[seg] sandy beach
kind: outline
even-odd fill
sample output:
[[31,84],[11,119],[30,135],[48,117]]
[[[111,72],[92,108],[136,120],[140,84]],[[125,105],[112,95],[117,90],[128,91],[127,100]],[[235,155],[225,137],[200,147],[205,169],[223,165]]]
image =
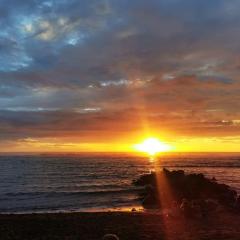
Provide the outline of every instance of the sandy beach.
[[175,240],[179,239],[183,240],[225,240],[229,239],[240,240],[240,230],[239,225],[240,219],[239,215],[221,210],[205,219],[193,218],[184,218],[183,216],[173,217],[164,216],[156,212],[149,213],[141,212],[107,212],[85,213],[68,213],[46,214],[7,215],[0,215],[0,239],[5,240],[13,239],[36,240],[56,239],[77,240],[100,240],[104,234],[109,233],[117,234],[121,240],[138,240],[145,239],[158,240],[162,239]]

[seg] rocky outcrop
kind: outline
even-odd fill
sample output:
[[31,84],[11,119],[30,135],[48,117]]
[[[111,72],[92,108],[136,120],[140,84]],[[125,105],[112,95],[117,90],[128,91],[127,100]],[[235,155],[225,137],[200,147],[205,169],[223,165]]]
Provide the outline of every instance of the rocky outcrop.
[[158,172],[153,172],[149,174],[143,175],[138,179],[133,182],[135,186],[143,186],[146,188],[140,193],[140,197],[145,208],[159,208],[171,206],[174,202],[180,204],[184,198],[186,201],[194,201],[210,199],[215,201],[224,206],[229,207],[234,207],[236,203],[237,196],[237,192],[229,187],[228,185],[218,183],[215,178],[211,179],[206,178],[203,174],[185,174],[185,172],[181,170],[177,171],[171,171],[164,169]]

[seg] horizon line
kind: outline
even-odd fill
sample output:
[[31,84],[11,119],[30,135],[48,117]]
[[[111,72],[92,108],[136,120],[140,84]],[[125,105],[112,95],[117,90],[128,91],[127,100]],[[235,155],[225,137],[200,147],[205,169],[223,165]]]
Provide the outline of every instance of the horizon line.
[[[72,151],[70,152],[0,152],[0,156],[7,155],[79,155],[90,154],[94,155],[99,154],[110,154],[114,155],[121,154],[135,155],[140,156],[138,155],[144,156],[148,156],[148,154],[140,152],[127,152],[121,151],[117,152],[103,151],[95,151],[97,152],[89,151],[84,151],[76,152]],[[211,152],[205,151],[182,151],[178,152],[171,151],[167,152],[163,152],[156,154],[156,156],[160,155],[175,154],[240,154],[240,150],[239,152],[231,151],[220,151],[222,152],[216,151],[209,151]]]

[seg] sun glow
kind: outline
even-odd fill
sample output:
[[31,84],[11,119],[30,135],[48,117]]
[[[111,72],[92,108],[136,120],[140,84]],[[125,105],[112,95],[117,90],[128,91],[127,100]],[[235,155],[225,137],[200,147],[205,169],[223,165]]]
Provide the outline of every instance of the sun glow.
[[134,148],[139,151],[147,153],[152,156],[160,152],[166,152],[171,150],[172,148],[171,146],[167,144],[162,142],[156,138],[146,138],[142,143],[134,145]]

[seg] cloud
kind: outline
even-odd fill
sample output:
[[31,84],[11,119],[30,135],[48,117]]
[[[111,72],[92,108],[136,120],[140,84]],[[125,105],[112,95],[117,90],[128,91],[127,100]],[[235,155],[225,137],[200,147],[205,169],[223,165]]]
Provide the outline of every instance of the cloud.
[[[232,135],[239,134],[239,126],[232,123],[239,118],[239,93],[240,87],[238,54],[240,35],[238,30],[239,26],[239,1],[214,0],[210,2],[206,0],[148,0],[118,1],[114,0],[96,1],[81,0],[39,1],[28,0],[24,1],[9,0],[1,2],[0,15],[1,20],[0,47],[0,79],[1,139],[20,139],[30,137],[51,137],[56,134],[60,137],[67,135],[94,138],[104,131],[113,137],[116,129],[123,134],[142,128],[143,119],[155,128],[173,129],[180,135]],[[82,109],[101,109],[97,112],[85,111]]]

